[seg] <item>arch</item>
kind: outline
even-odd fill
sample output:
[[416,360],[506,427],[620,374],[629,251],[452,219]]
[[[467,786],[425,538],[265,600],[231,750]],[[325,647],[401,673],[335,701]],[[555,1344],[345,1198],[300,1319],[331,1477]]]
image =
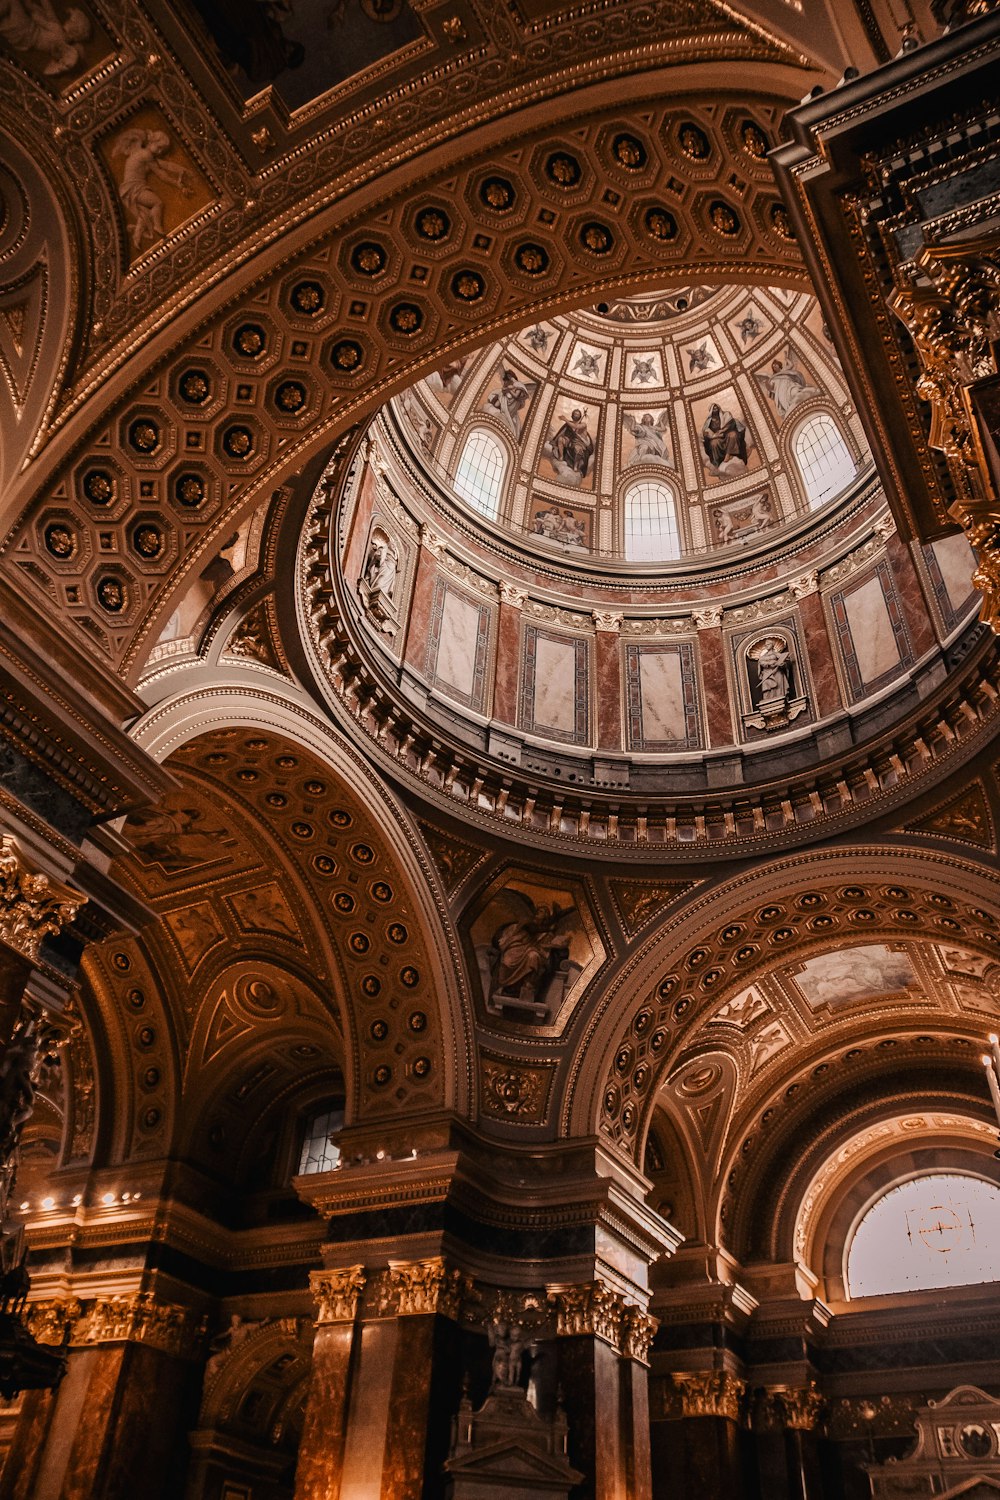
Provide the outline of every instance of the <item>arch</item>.
[[[331,724],[319,718],[310,699],[300,690],[270,677],[265,688],[258,673],[235,667],[221,674],[196,667],[183,674],[183,685],[173,680],[164,696],[131,728],[134,739],[161,761],[224,723],[229,732],[237,728],[269,732],[317,758],[369,819],[375,818],[385,858],[395,868],[426,953],[428,968],[420,999],[434,1013],[435,1031],[440,1038],[440,1106],[468,1114],[475,1102],[474,1049],[471,1028],[472,1011],[460,950],[438,874],[396,798],[359,755],[340,738]],[[349,1118],[355,1117],[361,1054],[361,1006],[346,1006],[345,1068]]]
[[1000,1280],[1000,1186],[972,1170],[929,1167],[885,1188],[865,1209],[844,1248],[846,1288],[852,1300],[858,1297],[979,1284]]
[[810,412],[794,429],[790,438],[790,447],[809,508],[818,509],[837,496],[852,482],[858,471],[856,457],[839,424],[830,411],[823,408]]
[[497,435],[484,426],[476,425],[470,429],[465,439],[456,469],[454,482],[457,493],[469,506],[488,519],[495,519],[499,517],[507,468],[507,449]]
[[681,541],[674,488],[662,480],[645,477],[628,484],[623,496],[624,553],[626,561],[645,562],[658,562],[676,560],[681,556]]

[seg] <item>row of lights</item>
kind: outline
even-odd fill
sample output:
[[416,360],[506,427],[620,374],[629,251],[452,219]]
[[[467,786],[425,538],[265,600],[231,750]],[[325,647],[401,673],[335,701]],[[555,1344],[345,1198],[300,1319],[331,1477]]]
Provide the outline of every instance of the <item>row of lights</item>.
[[[48,1212],[54,1210],[57,1206],[57,1200],[52,1196],[46,1196],[41,1199],[38,1206],[44,1211]],[[109,1191],[101,1195],[100,1202],[106,1206],[112,1206],[119,1201],[119,1195]],[[120,1201],[124,1204],[138,1201],[141,1196],[140,1192],[125,1192],[120,1195]],[[70,1206],[75,1207],[80,1206],[83,1200],[83,1195],[77,1192],[70,1201]],[[31,1208],[31,1204],[28,1199],[19,1204],[20,1212],[28,1212]]]

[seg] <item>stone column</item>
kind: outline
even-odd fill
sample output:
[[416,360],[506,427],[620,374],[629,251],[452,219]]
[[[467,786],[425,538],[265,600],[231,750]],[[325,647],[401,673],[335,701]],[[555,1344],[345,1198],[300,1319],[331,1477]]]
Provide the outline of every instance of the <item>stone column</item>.
[[622,747],[622,680],[620,635],[623,619],[621,611],[593,611],[595,630],[595,673],[597,704],[597,748],[602,751],[620,751]]
[[834,652],[819,591],[819,574],[814,571],[796,578],[791,585],[791,591],[798,604],[799,614],[802,624],[802,640],[808,644],[810,674],[815,701],[814,706],[817,717],[822,718],[839,710],[842,706],[842,696],[834,661]]
[[66,1373],[56,1392],[27,1398],[12,1452],[19,1461],[6,1463],[0,1483],[0,1500],[128,1500],[140,1493],[148,1500],[169,1500],[181,1493],[185,1455],[182,1437],[199,1371],[194,1359],[200,1349],[201,1325],[188,1309],[164,1302],[146,1291],[98,1299],[84,1313],[78,1301],[29,1304],[29,1324],[41,1344],[56,1344],[69,1335],[70,1349]]
[[312,1373],[296,1472],[295,1500],[322,1500],[339,1494],[343,1463],[351,1358],[354,1347],[358,1304],[366,1279],[363,1266],[353,1266],[311,1273],[310,1282],[317,1310]]
[[723,1496],[730,1500],[741,1500],[744,1494],[741,1425],[745,1407],[746,1381],[729,1369],[715,1369],[671,1374],[657,1379],[654,1402],[654,1498],[662,1500],[680,1492],[689,1500],[712,1500]]
[[824,1402],[815,1382],[803,1387],[763,1387],[757,1391],[753,1409],[752,1423],[757,1440],[758,1462],[762,1491],[776,1500],[822,1500],[823,1492],[816,1429],[824,1408]]
[[445,542],[425,523],[420,529],[420,547],[406,630],[404,660],[423,675],[426,668],[426,648],[432,610],[434,587],[438,571],[438,560]]

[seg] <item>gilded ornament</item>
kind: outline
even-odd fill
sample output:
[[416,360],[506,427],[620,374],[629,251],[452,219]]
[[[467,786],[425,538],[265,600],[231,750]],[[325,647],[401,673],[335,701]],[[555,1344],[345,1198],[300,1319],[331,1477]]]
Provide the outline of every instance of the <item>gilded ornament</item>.
[[720,200],[716,200],[710,205],[709,214],[709,221],[712,228],[721,235],[728,237],[732,237],[738,234],[741,228],[740,220],[734,209],[728,204]]
[[226,429],[223,435],[222,444],[224,451],[231,459],[242,459],[248,457],[253,452],[254,444],[253,434],[248,427],[236,424]]
[[484,206],[496,213],[506,212],[514,205],[516,194],[513,186],[507,179],[493,176],[484,179],[479,188],[479,197]]
[[284,381],[277,388],[275,395],[275,403],[280,411],[291,414],[296,414],[302,411],[307,401],[307,396],[305,388],[299,381]]
[[83,491],[86,498],[94,504],[102,507],[108,505],[116,496],[116,482],[110,473],[106,470],[92,469],[85,474],[82,484]]
[[647,232],[652,238],[664,242],[668,242],[677,238],[678,230],[676,218],[668,209],[657,206],[647,209],[644,219],[644,225]]
[[200,475],[188,472],[178,475],[174,485],[174,493],[178,503],[187,509],[196,509],[201,505],[205,497],[205,485]]
[[745,150],[754,158],[760,160],[765,159],[769,148],[769,144],[766,134],[754,120],[745,120],[742,125],[740,131],[740,139]]
[[313,280],[305,280],[295,284],[291,292],[290,301],[293,308],[296,312],[309,317],[314,316],[322,310],[325,304],[325,293],[321,284]]
[[703,131],[696,125],[692,123],[685,123],[680,129],[678,138],[682,152],[692,160],[699,161],[706,159],[710,152],[709,140]]
[[163,536],[159,528],[150,523],[144,523],[134,529],[133,536],[133,545],[136,552],[141,556],[148,559],[154,559],[159,556],[163,549]]
[[382,1064],[373,1069],[372,1078],[375,1085],[381,1088],[389,1084],[392,1078],[392,1070],[387,1064]]
[[157,424],[149,418],[139,418],[131,423],[128,430],[128,439],[132,447],[139,453],[145,456],[155,453],[160,445],[160,433]]
[[550,155],[545,164],[546,175],[552,183],[561,188],[566,189],[574,187],[580,182],[582,175],[582,170],[578,161],[566,152],[557,152]]
[[388,258],[383,246],[373,241],[364,241],[355,246],[351,253],[351,264],[355,270],[366,276],[375,276],[385,269]]
[[581,227],[579,235],[581,244],[592,253],[601,255],[609,253],[613,247],[614,239],[610,229],[604,225],[596,222],[587,222]]
[[417,305],[409,302],[399,302],[391,309],[389,315],[389,322],[394,331],[407,336],[411,335],[419,330],[423,322],[423,313]]
[[367,1280],[364,1266],[355,1265],[333,1270],[314,1271],[310,1273],[310,1289],[317,1308],[316,1326],[340,1322],[353,1322],[357,1313],[359,1301]]
[[647,163],[647,152],[643,143],[634,135],[623,133],[615,137],[612,146],[612,151],[616,162],[621,166],[629,170],[641,170]]
[[233,346],[236,354],[243,358],[255,360],[261,357],[265,353],[267,342],[265,332],[259,325],[247,323],[239,326],[236,330],[233,337]]
[[208,400],[211,388],[207,374],[201,369],[191,369],[184,372],[178,382],[178,391],[182,399],[187,403],[193,405],[202,405]]
[[471,270],[463,270],[456,273],[451,279],[451,289],[454,295],[464,302],[474,302],[481,298],[485,290],[485,284],[482,277],[476,272]]
[[98,580],[95,590],[98,601],[102,608],[109,613],[116,614],[125,612],[128,602],[128,596],[125,584],[121,579],[113,575],[106,575]]
[[435,207],[422,209],[418,214],[415,221],[416,232],[423,238],[434,242],[438,242],[444,239],[450,231],[451,226],[449,217],[442,209]]
[[44,535],[46,548],[52,556],[61,561],[70,559],[75,555],[77,548],[77,542],[76,535],[66,523],[57,522],[49,525],[46,529]]
[[542,274],[549,268],[549,256],[547,251],[536,242],[525,242],[518,246],[514,254],[514,260],[516,267],[528,275],[534,276]]
[[713,1370],[670,1375],[670,1384],[661,1388],[662,1415],[669,1417],[691,1418],[714,1417],[739,1422],[743,1414],[747,1387],[746,1382],[729,1371]]

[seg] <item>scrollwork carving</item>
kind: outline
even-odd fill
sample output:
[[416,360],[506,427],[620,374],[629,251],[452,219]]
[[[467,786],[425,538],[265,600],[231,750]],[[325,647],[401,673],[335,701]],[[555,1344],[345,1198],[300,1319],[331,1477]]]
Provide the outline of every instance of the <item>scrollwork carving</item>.
[[744,1414],[747,1385],[745,1380],[726,1370],[710,1370],[686,1373],[675,1373],[670,1376],[670,1383],[662,1386],[661,1395],[663,1415],[669,1418],[722,1418],[735,1422],[740,1422]]
[[86,898],[53,881],[44,874],[31,872],[25,864],[15,841],[8,836],[0,839],[0,939],[32,962],[38,961],[41,944],[46,936],[56,934],[72,920]]

